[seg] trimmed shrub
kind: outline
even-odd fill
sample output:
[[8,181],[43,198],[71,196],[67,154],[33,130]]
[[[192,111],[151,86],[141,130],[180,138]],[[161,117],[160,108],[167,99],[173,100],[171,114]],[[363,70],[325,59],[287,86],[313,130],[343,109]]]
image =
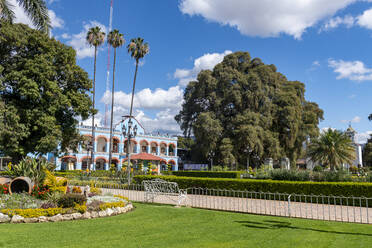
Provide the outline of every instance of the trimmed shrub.
[[314,166],[313,171],[316,172],[320,172],[324,171],[323,167],[319,165],[315,165],[317,166]]
[[240,178],[240,175],[244,172],[234,171],[175,171],[171,173],[176,176],[191,177],[199,177],[218,178]]
[[60,199],[58,199],[58,206],[65,208],[70,208],[75,206],[76,204],[83,205],[86,201],[87,200],[85,196],[81,194],[67,193],[69,194],[62,195]]
[[136,183],[140,183],[144,180],[151,180],[157,178],[178,183],[179,187],[183,189],[192,188],[226,189],[246,191],[281,193],[292,193],[310,195],[323,195],[346,196],[359,196],[372,197],[372,183],[337,182],[314,182],[284,181],[249,179],[239,179],[207,178],[200,178],[169,176],[135,176],[134,179]]
[[2,213],[10,216],[11,217],[15,215],[17,215],[21,216],[25,218],[33,218],[43,216],[53,216],[59,214],[63,214],[67,211],[65,209],[59,208],[53,208],[43,209],[37,208],[39,209],[4,209],[0,211]]
[[293,181],[309,181],[310,179],[310,172],[308,171],[293,170],[279,169],[274,169],[276,170],[271,170],[269,173],[271,179],[274,180]]

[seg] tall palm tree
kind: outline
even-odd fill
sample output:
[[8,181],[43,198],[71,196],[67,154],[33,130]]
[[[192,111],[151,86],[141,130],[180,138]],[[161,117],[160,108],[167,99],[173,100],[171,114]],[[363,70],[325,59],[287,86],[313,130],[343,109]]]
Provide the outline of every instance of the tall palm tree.
[[[18,4],[22,7],[36,28],[46,33],[48,33],[51,25],[49,16],[48,15],[48,10],[46,4],[44,0],[16,0]],[[0,20],[4,20],[6,21],[13,22],[15,18],[15,15],[13,10],[14,6],[10,2],[9,0],[0,0]]]
[[349,136],[345,133],[337,130],[328,129],[327,131],[320,135],[320,137],[312,141],[308,148],[308,155],[312,161],[317,162],[330,167],[331,170],[335,170],[339,165],[346,164],[352,164],[353,160],[355,160],[355,149],[353,145],[352,141]]
[[[95,27],[90,28],[87,34],[86,39],[89,44],[95,48],[94,53],[94,68],[93,89],[92,96],[93,100],[93,109],[95,109],[95,91],[96,71],[96,66],[97,48],[104,43],[105,33],[101,31],[100,27],[97,26]],[[93,112],[92,119],[92,141],[91,162],[94,167],[94,163],[95,133],[95,123],[94,114]]]
[[[144,40],[139,37],[135,39],[131,39],[130,43],[127,47],[128,51],[131,55],[131,57],[135,59],[136,63],[136,67],[135,72],[132,89],[131,103],[130,108],[130,112],[128,124],[128,133],[130,133],[130,130],[129,123],[131,123],[132,114],[133,108],[133,103],[134,95],[136,80],[138,69],[138,67],[140,59],[144,58],[145,55],[149,53],[149,48],[148,43],[144,43]],[[130,183],[130,160],[131,140],[129,135],[128,140],[128,183]]]
[[113,119],[114,102],[115,82],[115,76],[116,56],[116,48],[123,46],[125,42],[123,35],[124,34],[119,33],[119,31],[115,29],[109,33],[107,38],[108,44],[112,46],[114,49],[114,54],[113,71],[112,92],[111,112],[110,125],[110,136],[109,157],[109,166],[111,166],[112,158],[113,141],[112,137]]

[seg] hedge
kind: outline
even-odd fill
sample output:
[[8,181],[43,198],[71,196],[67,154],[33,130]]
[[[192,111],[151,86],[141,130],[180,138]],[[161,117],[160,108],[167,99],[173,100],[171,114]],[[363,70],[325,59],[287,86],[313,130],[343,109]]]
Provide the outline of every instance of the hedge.
[[103,188],[122,189],[126,189],[128,185],[127,184],[123,184],[117,183],[109,182],[91,181],[93,180],[88,181],[82,180],[69,180],[68,183],[69,185],[80,186],[91,186],[99,188]]
[[214,178],[187,177],[173,176],[155,176],[139,175],[134,177],[135,182],[139,184],[144,180],[149,180],[157,178],[178,183],[179,187],[183,189],[190,188],[226,189],[242,191],[247,191],[281,193],[290,193],[310,195],[345,196],[353,196],[358,197],[362,196],[367,197],[372,197],[372,183],[335,182],[318,182],[286,181],[261,180],[255,179],[236,179]]
[[218,178],[240,178],[240,175],[244,173],[243,172],[235,171],[175,171],[171,173],[176,176],[191,177],[199,177]]

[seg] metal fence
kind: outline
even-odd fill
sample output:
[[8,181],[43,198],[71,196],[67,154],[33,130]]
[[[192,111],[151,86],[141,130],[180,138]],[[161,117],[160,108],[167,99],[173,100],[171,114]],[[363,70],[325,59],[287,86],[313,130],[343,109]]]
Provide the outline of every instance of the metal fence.
[[[256,214],[313,219],[346,222],[365,223],[372,224],[372,198],[360,197],[355,197],[311,195],[263,192],[241,191],[221,189],[187,188],[187,198],[185,205],[196,208]],[[131,201],[146,202],[145,194],[143,185],[130,185],[114,184],[107,188],[102,188],[103,193],[108,193],[120,195],[128,197]],[[178,200],[177,196],[159,194],[152,202],[156,203],[176,205]]]

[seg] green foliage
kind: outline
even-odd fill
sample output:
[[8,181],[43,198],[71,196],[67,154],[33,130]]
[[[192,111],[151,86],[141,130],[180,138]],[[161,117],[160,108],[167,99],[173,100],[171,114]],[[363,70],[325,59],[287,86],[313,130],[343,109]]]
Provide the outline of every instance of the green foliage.
[[280,169],[270,170],[270,178],[273,180],[293,181],[309,181],[310,179],[310,172],[305,170],[292,170]]
[[76,128],[78,122],[77,118],[86,119],[93,111],[89,91],[92,86],[87,73],[76,64],[76,52],[71,48],[41,32],[30,28],[22,24],[16,24],[2,23],[0,31],[0,149],[4,154],[13,158],[13,160],[18,161],[29,153],[40,154],[66,152],[69,148],[76,149],[77,145],[82,139]]
[[65,208],[69,208],[73,207],[77,204],[81,205],[85,204],[86,200],[87,200],[85,196],[81,194],[69,193],[62,195],[60,199],[58,201],[58,206]]
[[53,216],[59,214],[64,214],[66,211],[66,209],[58,208],[51,208],[45,209],[40,208],[36,209],[5,209],[1,210],[2,213],[11,216],[17,215],[21,216],[25,218],[33,218],[43,216]]
[[183,189],[190,188],[228,189],[245,191],[268,192],[293,193],[311,195],[324,195],[347,196],[359,196],[372,197],[372,183],[337,182],[310,182],[288,181],[261,180],[253,179],[240,179],[208,178],[176,177],[178,176],[135,176],[134,179],[136,183],[140,183],[144,180],[149,180],[157,178],[178,183],[179,187]]
[[0,184],[0,195],[5,194],[9,194],[9,186],[6,184]]
[[33,181],[34,181],[36,185],[42,184],[46,176],[46,172],[49,169],[53,168],[53,165],[46,161],[42,159],[38,159],[27,157],[22,160],[17,164],[12,165],[8,170],[9,174],[13,177],[18,177],[22,176],[24,177],[28,177]]
[[[372,138],[369,138],[363,149],[363,153],[362,155],[363,161],[363,165],[365,166],[372,167]],[[372,114],[371,115],[372,117]]]
[[319,165],[315,165],[317,166],[314,166],[313,171],[316,172],[320,172],[324,171],[323,167]]
[[32,196],[26,193],[21,193],[19,194],[14,194],[10,195],[8,194],[0,195],[0,209],[4,208],[5,209],[18,209],[35,208],[39,208],[43,202],[43,201]]
[[215,171],[174,171],[172,174],[176,176],[191,177],[200,177],[219,178],[240,178],[240,176],[242,173],[243,172],[235,171],[227,171],[223,172]]
[[[48,34],[51,27],[51,21],[48,14],[48,9],[44,0],[16,0],[17,3],[23,10],[30,19],[32,23],[37,29],[42,30],[46,34]],[[15,8],[10,1],[6,0],[0,0],[0,21],[6,21],[12,23],[16,18],[13,8]]]
[[236,52],[226,56],[222,62],[214,67],[212,71],[204,70],[199,73],[196,81],[190,81],[184,93],[184,103],[180,112],[175,118],[180,125],[185,137],[189,137],[193,133],[195,137],[195,146],[192,153],[200,154],[198,161],[206,161],[211,151],[215,154],[214,158],[215,162],[231,166],[235,162],[239,164],[245,164],[248,157],[251,165],[258,166],[262,164],[266,158],[278,159],[282,157],[288,157],[293,166],[302,151],[302,145],[308,137],[317,137],[319,133],[318,124],[323,117],[323,112],[316,103],[305,101],[305,87],[303,83],[296,81],[288,81],[285,76],[277,72],[275,65],[266,65],[258,58],[252,60],[248,52]]
[[352,141],[347,135],[347,134],[337,130],[328,129],[328,130],[321,134],[320,137],[313,139],[308,147],[308,151],[307,152],[312,161],[321,163],[322,165],[329,166],[331,170],[334,170],[343,164],[352,164],[355,157],[355,149],[352,143]]

